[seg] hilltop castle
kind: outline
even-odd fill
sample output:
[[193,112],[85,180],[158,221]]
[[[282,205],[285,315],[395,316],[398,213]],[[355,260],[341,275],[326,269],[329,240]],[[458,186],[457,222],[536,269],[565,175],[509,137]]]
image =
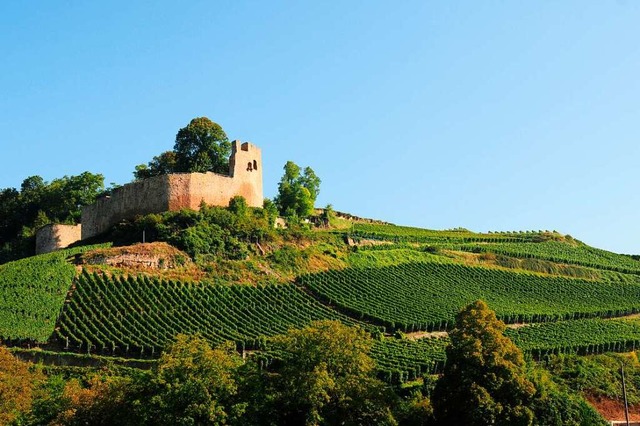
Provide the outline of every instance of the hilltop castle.
[[36,236],[36,254],[46,253],[69,246],[74,243],[103,233],[123,219],[131,219],[139,215],[179,210],[186,208],[198,210],[202,202],[216,206],[228,206],[230,199],[236,196],[243,196],[250,207],[263,207],[263,193],[261,151],[258,147],[248,142],[242,143],[236,140],[232,144],[232,151],[229,161],[229,175],[223,175],[210,172],[204,173],[176,173],[158,176],[130,183],[114,190],[111,195],[98,199],[94,204],[82,207],[81,224],[77,225],[50,224],[38,230]]

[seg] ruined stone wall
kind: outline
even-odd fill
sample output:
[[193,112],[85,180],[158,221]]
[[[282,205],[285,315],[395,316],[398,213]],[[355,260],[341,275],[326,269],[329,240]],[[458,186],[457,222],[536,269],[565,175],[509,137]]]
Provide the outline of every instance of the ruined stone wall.
[[82,240],[104,232],[123,219],[131,219],[137,215],[163,212],[169,210],[169,178],[166,174],[127,184],[113,191],[111,196],[98,199],[96,203],[83,207],[81,220],[82,226]]
[[81,225],[72,225],[50,224],[39,229],[36,233],[36,254],[48,253],[60,249],[65,248],[75,242],[79,241],[81,237]]
[[261,149],[250,143],[241,143],[238,141],[234,141],[230,161],[230,175],[236,180],[235,187],[235,193],[242,196],[246,199],[249,206],[256,207],[262,207],[264,201],[263,194],[262,165]]
[[138,215],[179,210],[185,208],[198,210],[203,200],[207,205],[228,206],[231,198],[238,195],[243,196],[250,207],[262,207],[263,201],[261,150],[252,144],[233,141],[229,176],[209,172],[205,173],[179,173],[159,176],[127,184],[115,190],[110,197],[99,199],[95,204],[82,208],[82,240],[104,232],[123,219],[131,219]]

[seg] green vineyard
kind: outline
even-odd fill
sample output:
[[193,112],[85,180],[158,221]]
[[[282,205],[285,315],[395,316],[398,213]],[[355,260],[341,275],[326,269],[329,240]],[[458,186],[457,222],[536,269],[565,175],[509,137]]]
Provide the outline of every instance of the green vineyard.
[[358,223],[353,225],[350,231],[350,235],[359,238],[400,242],[423,243],[449,243],[456,242],[460,243],[483,242],[492,242],[496,243],[511,242],[521,242],[534,241],[541,233],[492,233],[482,234],[476,233],[463,229],[458,230],[440,231],[410,227],[390,225]]
[[640,346],[640,324],[637,320],[601,319],[584,319],[586,320],[563,321],[541,324],[535,324],[516,329],[508,329],[505,334],[511,338],[521,349],[531,353],[537,358],[549,353],[573,353],[584,354],[599,353],[611,351],[621,351],[634,350]]
[[32,340],[45,343],[53,332],[55,324],[75,274],[75,267],[65,259],[85,249],[72,249],[24,259],[0,265],[0,340]]
[[445,330],[451,325],[456,312],[463,306],[477,299],[485,300],[503,321],[509,323],[553,321],[601,316],[608,317],[631,314],[640,310],[640,283],[615,283],[586,281],[570,278],[544,276],[532,273],[525,273],[445,263],[408,263],[378,268],[355,268],[301,276],[298,283],[311,289],[322,299],[351,313],[354,317],[371,321],[408,332],[422,330]]
[[[38,342],[54,350],[140,358],[154,358],[177,333],[200,334],[214,345],[230,339],[266,366],[278,355],[269,352],[269,338],[306,325],[315,320],[330,319],[388,333],[375,341],[371,354],[376,359],[379,376],[394,384],[442,371],[448,338],[401,339],[388,337],[393,332],[449,331],[460,308],[477,299],[483,299],[505,323],[527,325],[507,329],[506,334],[530,356],[538,360],[555,352],[585,354],[636,349],[640,343],[640,323],[636,320],[615,318],[640,313],[640,263],[631,257],[599,250],[549,232],[487,233],[479,234],[464,230],[437,231],[395,226],[357,223],[335,240],[346,241],[343,268],[299,275],[294,282],[259,284],[222,284],[214,278],[200,282],[161,279],[150,275],[74,265],[76,256],[97,246],[62,251],[0,265],[0,341],[24,347]],[[585,274],[578,278],[563,273],[568,267],[533,272],[523,268],[538,261],[567,264]],[[515,262],[509,268],[481,262],[468,252],[497,254]],[[334,254],[339,248],[324,251]]]
[[640,262],[630,257],[583,245],[573,245],[561,242],[549,241],[548,242],[532,243],[477,244],[468,244],[449,247],[455,249],[472,252],[489,252],[522,258],[532,258],[562,263],[572,264],[626,273],[640,274]]
[[354,325],[355,321],[319,303],[293,284],[257,286],[236,285],[228,286],[178,282],[154,279],[143,276],[126,278],[84,273],[76,280],[73,295],[60,317],[58,336],[68,349],[143,356],[157,354],[177,333],[200,334],[213,344],[228,340],[250,347],[258,347],[263,337],[284,333],[290,328],[302,327],[315,320],[331,319]]
[[380,341],[376,341],[372,348],[371,355],[376,362],[380,377],[389,382],[402,382],[415,379],[426,374],[433,374],[441,372],[445,361],[445,349],[449,342],[447,338],[425,338],[414,341],[403,339],[386,338]]
[[[530,357],[540,360],[549,355],[562,353],[582,355],[629,351],[640,349],[640,322],[636,320],[624,320],[583,319],[535,324],[517,328],[507,328],[505,334]],[[446,360],[445,349],[450,341],[446,336],[441,338],[426,338],[414,340],[388,338],[374,344],[371,354],[377,363],[380,376],[390,382],[401,382],[413,379],[425,374],[441,372]]]

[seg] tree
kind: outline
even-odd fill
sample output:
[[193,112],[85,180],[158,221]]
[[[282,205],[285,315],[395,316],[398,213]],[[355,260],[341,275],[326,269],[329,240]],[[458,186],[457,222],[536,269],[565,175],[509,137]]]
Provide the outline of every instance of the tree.
[[278,194],[274,201],[279,210],[280,214],[290,217],[295,215],[299,218],[305,218],[312,215],[315,201],[319,193],[321,180],[310,167],[306,167],[301,175],[300,171],[300,167],[290,160],[284,165],[284,173],[278,186]]
[[180,129],[177,134],[174,147],[174,151],[176,155],[176,172],[213,172],[227,174],[229,169],[229,165],[228,161],[231,151],[231,145],[226,134],[221,126],[206,117],[193,118],[190,123],[185,127]]
[[0,347],[0,424],[4,425],[9,424],[30,409],[33,397],[34,387],[45,379],[43,375],[39,370],[32,371],[29,363],[23,362],[13,357],[9,351],[4,347]]
[[144,179],[160,175],[181,172],[212,172],[224,174],[229,174],[229,157],[231,153],[231,144],[221,126],[206,117],[193,118],[186,127],[179,129],[174,144],[173,150],[164,152],[155,157],[147,164],[140,164],[135,167],[134,176],[136,180]]
[[437,383],[433,396],[434,415],[441,424],[488,425],[531,425],[534,417],[531,407],[536,389],[526,376],[524,359],[522,353],[508,337],[504,336],[505,324],[497,319],[494,312],[482,301],[476,301],[466,307],[457,315],[455,329],[450,333],[451,343],[447,350],[447,361],[443,376]]
[[147,165],[141,164],[135,167],[134,176],[136,180],[140,180],[160,175],[169,174],[176,171],[176,153],[173,151],[166,151],[158,156],[154,156],[152,160]]
[[41,225],[49,223],[76,223],[80,220],[82,207],[94,202],[97,197],[104,189],[104,179],[103,175],[84,172],[76,176],[65,176],[54,180],[49,183],[44,181],[41,176],[30,176],[23,181],[19,192],[12,188],[0,190],[0,263],[33,254],[34,247],[33,238],[35,232]]
[[194,425],[220,425],[229,423],[240,417],[244,411],[246,405],[235,400],[237,392],[236,371],[242,363],[232,343],[225,344],[213,349],[209,345],[202,337],[178,334],[175,341],[161,357],[155,370],[152,386],[154,390],[148,406],[147,420],[149,424]]
[[282,367],[278,369],[274,384],[273,394],[277,415],[283,416],[275,423],[284,424],[304,424],[308,425],[331,424],[365,425],[374,424],[395,424],[389,409],[390,396],[386,392],[385,386],[374,375],[375,364],[368,354],[373,343],[368,333],[362,329],[348,327],[336,321],[318,321],[301,330],[290,330],[287,334],[276,339],[275,347],[284,357]]

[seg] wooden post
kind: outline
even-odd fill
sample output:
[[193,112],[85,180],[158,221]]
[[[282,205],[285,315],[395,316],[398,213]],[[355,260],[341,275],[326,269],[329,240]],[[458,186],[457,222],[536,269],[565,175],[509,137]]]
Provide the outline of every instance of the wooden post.
[[626,425],[629,426],[629,420],[628,403],[627,398],[626,387],[624,371],[624,365],[622,361],[621,362],[621,368],[622,386],[624,403],[625,415]]

